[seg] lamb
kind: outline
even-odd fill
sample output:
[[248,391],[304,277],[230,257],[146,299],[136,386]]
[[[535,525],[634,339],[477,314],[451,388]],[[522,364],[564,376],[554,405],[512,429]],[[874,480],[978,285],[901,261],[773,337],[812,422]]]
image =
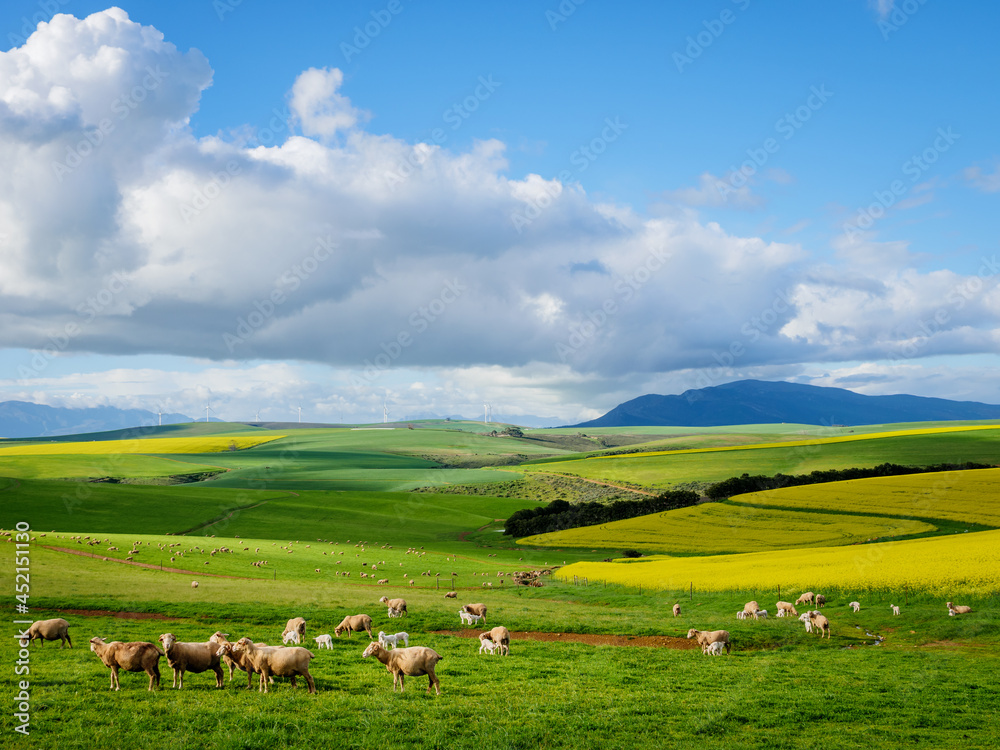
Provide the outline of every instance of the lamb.
[[851,601],[848,606],[850,606],[853,610],[856,613],[860,611],[860,603],[856,601]]
[[294,632],[300,637],[294,642],[299,643],[302,636],[304,636],[306,631],[306,622],[304,618],[300,617],[289,619],[282,633],[282,640],[286,643],[285,637],[289,632]]
[[495,643],[484,633],[480,635],[480,646],[479,653],[482,654],[484,650],[493,655],[500,646]]
[[831,637],[829,620],[817,610],[815,610],[810,613],[810,619],[814,628],[818,628],[820,632],[820,638],[822,638],[824,633],[828,639]]
[[300,634],[296,631],[292,630],[287,632],[283,634],[282,640],[283,644],[287,645],[289,643],[301,644]]
[[502,626],[496,626],[490,631],[481,633],[479,637],[481,641],[486,640],[492,641],[499,649],[501,655],[509,655],[510,633],[506,627]]
[[795,605],[806,604],[813,604],[815,596],[812,592],[804,592],[794,603]]
[[708,646],[712,643],[719,642],[725,643],[726,652],[729,654],[731,648],[729,632],[724,630],[710,631],[700,631],[696,629],[689,629],[687,636],[688,639],[696,637],[698,644],[702,647],[703,653],[707,653]]
[[815,603],[817,607],[821,607],[825,606],[826,602],[826,596],[817,594],[815,597]]
[[27,640],[29,644],[39,639],[44,647],[44,641],[60,639],[61,643],[60,648],[68,644],[72,648],[71,638],[68,632],[69,624],[65,619],[58,618],[33,622],[21,638],[21,643]]
[[183,688],[184,671],[199,673],[210,670],[216,673],[216,686],[220,688],[224,686],[220,657],[217,653],[218,645],[212,642],[197,643],[183,642],[178,642],[173,633],[164,633],[157,639],[162,643],[168,664],[173,670],[173,678],[172,687]]
[[790,602],[779,601],[775,604],[778,611],[778,616],[782,617],[790,615],[794,616],[798,616],[799,614],[795,608]]
[[318,645],[318,648],[323,648],[332,649],[332,636],[329,634],[324,634],[315,637],[314,640]]
[[404,614],[408,613],[406,600],[401,598],[390,599],[383,595],[379,600],[382,603],[386,604],[388,608],[398,610]]
[[676,617],[681,615],[681,608],[678,602],[673,605],[672,612],[673,610],[673,616]]
[[708,644],[708,648],[705,653],[708,655],[717,655],[721,654],[724,649],[726,644],[721,641],[718,641]]
[[[738,611],[736,615],[738,620],[744,620],[748,618],[748,614],[745,611],[742,610]],[[780,613],[779,611],[779,615],[780,617]]]
[[487,605],[480,603],[476,603],[472,604],[468,604],[463,606],[462,610],[468,613],[480,616],[485,624],[486,621]]
[[388,649],[389,644],[394,648],[398,648],[398,640],[404,640],[404,646],[408,646],[408,633],[404,632],[399,632],[393,635],[388,635],[381,630],[378,635],[378,641],[382,647]]
[[309,661],[316,656],[304,647],[258,647],[248,638],[244,637],[231,646],[222,646],[223,649],[231,648],[235,652],[243,651],[254,670],[260,674],[259,691],[268,693],[271,675],[290,676],[292,687],[296,687],[296,675],[305,676],[309,693],[316,693],[315,681],[309,672]]
[[459,610],[460,620],[461,623],[471,625],[478,623],[482,619],[482,615],[478,615],[472,614],[463,610]]
[[894,615],[894,616],[898,616],[900,614],[900,610],[898,606],[890,604],[890,607]]
[[800,616],[799,619],[804,625],[805,629],[807,633],[812,633],[812,627],[811,612],[807,611]]
[[761,619],[768,619],[768,611],[763,609],[759,609],[754,615],[754,620]]
[[949,616],[953,616],[957,614],[967,614],[971,612],[972,608],[966,605],[955,605],[950,601],[946,603],[946,605],[949,611]]
[[120,669],[130,672],[145,671],[149,676],[148,691],[153,691],[154,685],[159,686],[160,678],[158,663],[163,654],[154,644],[146,642],[132,642],[126,643],[115,641],[107,644],[101,637],[95,637],[90,640],[90,648],[111,671],[111,690],[120,690],[118,673]]
[[350,639],[352,632],[358,632],[365,631],[369,635],[370,641],[373,637],[371,626],[372,622],[371,617],[366,614],[359,614],[351,616],[345,616],[341,623],[334,629],[335,635],[339,638],[342,633],[346,631]]
[[397,609],[389,607],[387,612],[388,618],[402,618],[403,614],[402,610]]
[[436,694],[440,695],[440,682],[434,672],[434,667],[443,657],[430,648],[417,646],[389,651],[380,646],[377,642],[373,642],[363,651],[362,658],[373,656],[379,660],[394,677],[393,687],[394,693],[397,681],[402,694],[404,687],[404,676],[420,676],[425,674],[429,676],[428,694],[434,687]]

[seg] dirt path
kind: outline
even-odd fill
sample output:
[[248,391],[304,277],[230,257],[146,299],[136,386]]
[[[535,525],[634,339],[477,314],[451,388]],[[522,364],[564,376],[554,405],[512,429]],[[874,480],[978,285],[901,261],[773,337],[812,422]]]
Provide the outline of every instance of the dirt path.
[[155,564],[136,562],[109,557],[81,550],[44,545],[44,549],[82,556],[104,561],[134,566],[147,569],[169,572],[202,577],[215,577],[242,580],[260,580],[255,578],[211,573],[201,571],[197,572],[183,569],[162,566]]
[[[511,631],[511,641],[528,640],[547,642],[573,642],[596,646],[601,645],[668,648],[678,650],[690,650],[698,647],[697,641],[668,636],[624,636],[597,634],[556,633],[532,631]],[[432,631],[433,633],[477,640],[480,630],[468,630],[444,630]]]
[[159,620],[164,620],[171,621],[179,619],[156,613],[130,612],[123,612],[104,610],[64,609],[56,609],[61,613],[81,616],[104,617],[112,617],[120,619]]

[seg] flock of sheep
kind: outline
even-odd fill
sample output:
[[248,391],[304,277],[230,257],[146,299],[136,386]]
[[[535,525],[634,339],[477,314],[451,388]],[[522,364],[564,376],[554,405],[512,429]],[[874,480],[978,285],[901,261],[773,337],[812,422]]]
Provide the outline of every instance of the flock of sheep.
[[[163,649],[150,642],[107,642],[101,637],[90,638],[90,648],[111,671],[111,690],[120,690],[119,672],[145,672],[149,677],[149,692],[160,683],[159,659],[165,656],[173,672],[172,688],[183,689],[185,673],[214,672],[218,688],[224,687],[223,665],[228,666],[230,682],[236,669],[247,672],[247,689],[252,688],[253,674],[259,675],[259,691],[267,693],[276,676],[289,678],[293,689],[299,676],[305,679],[310,693],[316,693],[315,682],[308,667],[315,654],[300,645],[306,631],[306,619],[297,616],[287,622],[282,635],[283,646],[272,646],[243,637],[234,642],[228,640],[229,634],[217,631],[205,642],[180,642],[173,633],[164,633],[157,638]],[[409,646],[409,634],[405,632],[390,634],[380,631],[375,641],[372,629],[372,619],[368,614],[348,615],[333,629],[338,639],[343,633],[366,632],[371,641],[361,658],[374,657],[393,675],[393,691],[397,685],[402,693],[404,677],[428,675],[428,693],[433,689],[440,695],[440,683],[433,668],[443,657],[431,648],[420,646]],[[26,647],[35,640],[58,640],[72,648],[68,622],[61,618],[34,622],[25,632],[20,646]],[[503,625],[479,634],[480,653],[509,655],[510,631]],[[459,611],[461,622],[471,624],[486,620],[487,605],[480,603],[466,604]],[[389,617],[400,617],[408,612],[406,600],[383,597],[379,601],[387,605]],[[329,633],[314,637],[318,648],[332,648],[332,638]]]

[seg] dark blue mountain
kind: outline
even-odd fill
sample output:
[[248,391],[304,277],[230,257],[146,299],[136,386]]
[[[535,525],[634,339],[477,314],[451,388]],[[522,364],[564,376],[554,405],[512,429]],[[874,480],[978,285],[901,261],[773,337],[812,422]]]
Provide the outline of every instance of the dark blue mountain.
[[744,380],[722,385],[687,391],[679,395],[645,395],[619,405],[600,418],[576,425],[580,427],[665,426],[720,426],[746,424],[793,423],[816,425],[855,425],[931,421],[1000,419],[1000,406],[981,403],[904,395],[868,396],[844,389],[783,382]]
[[[0,402],[0,438],[13,438],[47,437],[98,432],[146,426],[159,425],[160,417],[156,413],[137,409],[120,409],[113,407],[70,408],[56,407],[18,401]],[[186,415],[174,413],[163,413],[162,420],[163,425],[195,421]]]

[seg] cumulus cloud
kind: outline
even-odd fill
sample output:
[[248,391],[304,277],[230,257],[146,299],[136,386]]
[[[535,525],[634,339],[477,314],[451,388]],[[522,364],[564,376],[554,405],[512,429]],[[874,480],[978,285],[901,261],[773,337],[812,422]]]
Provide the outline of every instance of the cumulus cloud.
[[302,132],[308,136],[318,136],[322,138],[330,138],[339,131],[350,130],[364,114],[353,107],[348,99],[337,92],[343,82],[343,73],[338,69],[323,69],[311,68],[299,75],[292,88],[290,98],[290,110],[301,126]]

